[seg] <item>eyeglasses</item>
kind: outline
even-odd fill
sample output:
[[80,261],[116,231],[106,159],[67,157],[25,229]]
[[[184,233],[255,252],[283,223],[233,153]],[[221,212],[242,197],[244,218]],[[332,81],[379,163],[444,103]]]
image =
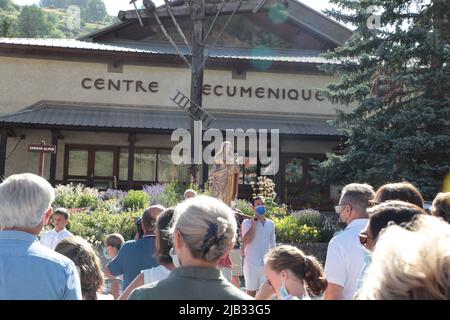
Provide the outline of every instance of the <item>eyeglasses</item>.
[[359,233],[359,240],[361,244],[361,245],[365,246],[367,242],[368,239],[374,239],[368,236],[368,235],[363,233]]
[[338,205],[333,208],[335,208],[335,212],[338,214],[340,214],[345,206],[350,204],[346,203],[343,203],[343,204]]

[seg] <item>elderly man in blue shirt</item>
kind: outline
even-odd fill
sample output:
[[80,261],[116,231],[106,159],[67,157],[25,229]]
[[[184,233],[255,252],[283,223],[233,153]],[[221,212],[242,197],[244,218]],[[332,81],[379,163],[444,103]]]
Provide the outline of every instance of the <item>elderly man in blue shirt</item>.
[[48,220],[52,213],[51,204],[55,197],[53,188],[45,179],[33,174],[25,173],[10,176],[0,184],[0,299],[49,300],[81,300],[82,296],[78,272],[73,262],[69,259],[40,244],[37,237]]

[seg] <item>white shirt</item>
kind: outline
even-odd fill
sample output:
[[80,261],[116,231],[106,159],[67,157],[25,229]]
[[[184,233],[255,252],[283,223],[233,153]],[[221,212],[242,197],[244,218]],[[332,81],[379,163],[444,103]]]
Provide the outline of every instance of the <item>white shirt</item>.
[[62,240],[68,237],[73,236],[73,234],[64,228],[64,229],[59,232],[58,232],[54,229],[51,230],[46,232],[41,236],[41,241],[40,239],[41,244],[53,250],[54,250],[58,243]]
[[150,284],[164,279],[168,277],[171,271],[164,266],[160,265],[160,266],[155,267],[141,271],[142,274],[143,272],[144,278],[144,284]]
[[351,300],[356,292],[359,278],[364,266],[365,257],[363,249],[359,241],[358,235],[365,227],[367,225],[368,219],[355,219],[346,227],[344,231],[331,239],[328,247],[326,261],[324,270],[329,283],[332,283],[343,287],[343,295],[342,299],[347,300]]
[[[263,260],[265,255],[271,248],[276,246],[275,233],[275,226],[273,221],[266,218],[264,224],[258,220],[256,223],[256,228],[255,233],[253,239],[249,244],[245,246],[245,252],[244,262],[256,266],[263,266],[264,262]],[[242,225],[242,240],[251,227],[252,223],[250,219],[245,219]]]

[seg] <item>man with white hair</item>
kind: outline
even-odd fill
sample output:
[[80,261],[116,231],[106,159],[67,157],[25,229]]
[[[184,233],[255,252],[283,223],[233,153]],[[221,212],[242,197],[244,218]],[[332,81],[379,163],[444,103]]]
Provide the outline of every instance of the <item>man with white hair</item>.
[[335,208],[336,213],[339,214],[339,220],[346,225],[343,232],[333,237],[328,246],[326,260],[324,269],[328,282],[328,286],[324,295],[324,300],[351,300],[356,292],[358,281],[364,267],[365,257],[364,252],[359,240],[359,234],[366,226],[368,222],[368,216],[367,209],[369,206],[369,202],[374,196],[374,191],[372,186],[365,184],[352,183],[343,188],[341,197],[339,203]]
[[44,225],[46,225],[52,213],[51,204],[55,198],[54,189],[45,179],[33,174],[25,173],[10,176],[0,184],[0,299],[53,300],[81,300],[82,296],[79,276],[73,261],[41,245],[37,237]]

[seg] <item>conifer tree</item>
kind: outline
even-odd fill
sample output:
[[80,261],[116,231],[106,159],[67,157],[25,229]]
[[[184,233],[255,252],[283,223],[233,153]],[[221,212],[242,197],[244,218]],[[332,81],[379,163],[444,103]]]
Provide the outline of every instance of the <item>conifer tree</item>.
[[[368,182],[377,187],[387,182],[407,180],[415,184],[424,194],[426,199],[432,199],[443,187],[443,181],[450,172],[450,0],[329,0],[339,8],[328,10],[327,14],[341,22],[352,24],[357,27],[350,39],[332,52],[325,53],[325,57],[339,63],[320,66],[323,71],[340,76],[338,82],[329,85],[322,93],[333,103],[337,104],[337,117],[334,123],[343,134],[342,153],[329,154],[326,161],[321,163],[318,176],[323,181],[340,185],[351,182]],[[381,17],[377,16],[373,6],[381,8]]]

